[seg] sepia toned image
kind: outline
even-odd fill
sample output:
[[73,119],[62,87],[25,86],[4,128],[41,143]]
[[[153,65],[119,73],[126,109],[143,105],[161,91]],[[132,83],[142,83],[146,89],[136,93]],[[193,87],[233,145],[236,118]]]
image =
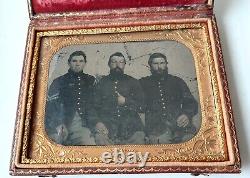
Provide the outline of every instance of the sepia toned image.
[[71,45],[60,49],[53,57],[50,62],[49,69],[48,86],[45,113],[45,130],[49,138],[58,144],[71,146],[90,145],[133,145],[156,144],[170,144],[183,143],[193,138],[199,131],[201,124],[201,117],[198,87],[193,55],[188,47],[183,44],[176,41],[168,40],[161,41],[131,42],[73,45]]

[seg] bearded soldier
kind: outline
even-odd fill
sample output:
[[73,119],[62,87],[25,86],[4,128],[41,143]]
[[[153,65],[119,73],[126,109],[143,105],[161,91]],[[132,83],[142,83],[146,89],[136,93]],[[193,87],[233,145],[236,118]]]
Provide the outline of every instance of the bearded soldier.
[[192,123],[192,117],[197,114],[198,105],[185,82],[181,78],[168,74],[168,68],[167,66],[168,62],[166,56],[160,53],[155,53],[150,56],[148,61],[151,71],[152,75],[140,79],[140,82],[146,97],[145,100],[144,113],[145,111],[145,123],[147,138],[148,136],[150,144],[165,143],[178,143],[183,141],[187,136],[191,137],[195,134],[196,130]]
[[126,61],[122,53],[117,52],[111,55],[108,62],[108,65],[110,69],[110,74],[102,78],[95,88],[94,103],[94,107],[97,114],[96,119],[94,125],[96,133],[95,136],[96,144],[99,145],[124,144],[144,144],[144,137],[145,137],[143,125],[138,113],[143,102],[143,93],[139,81],[128,75],[124,74],[124,70],[126,63]]

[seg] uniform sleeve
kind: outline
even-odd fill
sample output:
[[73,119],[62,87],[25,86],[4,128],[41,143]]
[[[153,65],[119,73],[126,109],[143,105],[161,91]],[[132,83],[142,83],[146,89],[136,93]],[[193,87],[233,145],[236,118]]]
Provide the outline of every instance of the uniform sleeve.
[[63,112],[63,106],[60,100],[59,95],[59,82],[56,78],[56,80],[54,80],[49,88],[49,89],[46,102],[46,106],[45,121],[45,128],[47,132],[52,134],[57,131],[55,129],[58,125],[62,124]]
[[142,112],[143,109],[142,109],[144,101],[144,93],[141,86],[140,82],[138,80],[134,80],[136,81],[131,82],[131,90],[129,96],[126,97],[125,106],[126,107],[128,107],[128,109],[138,112]]
[[197,114],[198,110],[198,104],[197,102],[191,93],[186,83],[181,79],[180,82],[181,89],[182,95],[182,108],[183,114],[186,114],[190,120],[193,116]]
[[139,80],[139,83],[141,87],[141,91],[143,96],[143,101],[139,104],[141,105],[140,108],[139,107],[141,113],[145,113],[146,109],[147,98],[145,97],[147,96],[146,93],[147,93],[146,80],[143,78]]
[[101,84],[101,80],[100,82],[94,85],[93,86],[93,90],[92,99],[90,100],[89,111],[88,123],[91,130],[94,131],[95,125],[99,122],[101,121],[99,117],[98,116],[98,112],[101,108],[102,106],[102,102],[101,87],[102,89]]
[[55,79],[50,86],[48,92],[47,100],[51,100],[56,99],[59,97],[59,84],[60,86],[59,82],[60,83],[58,79]]
[[91,129],[95,123],[95,119],[97,115],[96,114],[94,103],[95,103],[94,100],[94,93],[95,79],[96,78],[92,77],[90,79],[89,87],[87,95],[86,112],[87,126]]

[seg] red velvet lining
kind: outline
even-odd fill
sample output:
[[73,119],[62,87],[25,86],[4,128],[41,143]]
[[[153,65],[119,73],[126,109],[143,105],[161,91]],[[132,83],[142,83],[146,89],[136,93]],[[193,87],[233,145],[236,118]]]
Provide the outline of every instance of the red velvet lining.
[[184,5],[199,4],[203,4],[207,3],[207,0],[32,0],[33,12],[36,13],[56,13],[63,12],[84,11],[102,9],[115,9],[124,8],[141,7],[162,6],[171,6]]

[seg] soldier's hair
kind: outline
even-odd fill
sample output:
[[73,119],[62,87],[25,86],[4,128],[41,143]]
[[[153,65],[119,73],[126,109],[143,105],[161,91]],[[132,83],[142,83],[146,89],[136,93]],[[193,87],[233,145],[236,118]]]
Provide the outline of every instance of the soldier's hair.
[[152,54],[151,54],[148,61],[148,65],[151,66],[152,63],[154,58],[163,58],[168,65],[167,57],[163,54],[161,53],[154,53]]
[[120,52],[115,52],[117,53],[113,53],[109,58],[108,64],[109,66],[111,62],[111,58],[115,56],[123,57],[124,59],[125,64],[126,62],[124,55]]
[[85,64],[87,62],[86,58],[86,54],[82,51],[76,51],[74,52],[70,55],[68,59],[68,63],[70,63],[73,57],[76,56],[83,56],[84,58]]

